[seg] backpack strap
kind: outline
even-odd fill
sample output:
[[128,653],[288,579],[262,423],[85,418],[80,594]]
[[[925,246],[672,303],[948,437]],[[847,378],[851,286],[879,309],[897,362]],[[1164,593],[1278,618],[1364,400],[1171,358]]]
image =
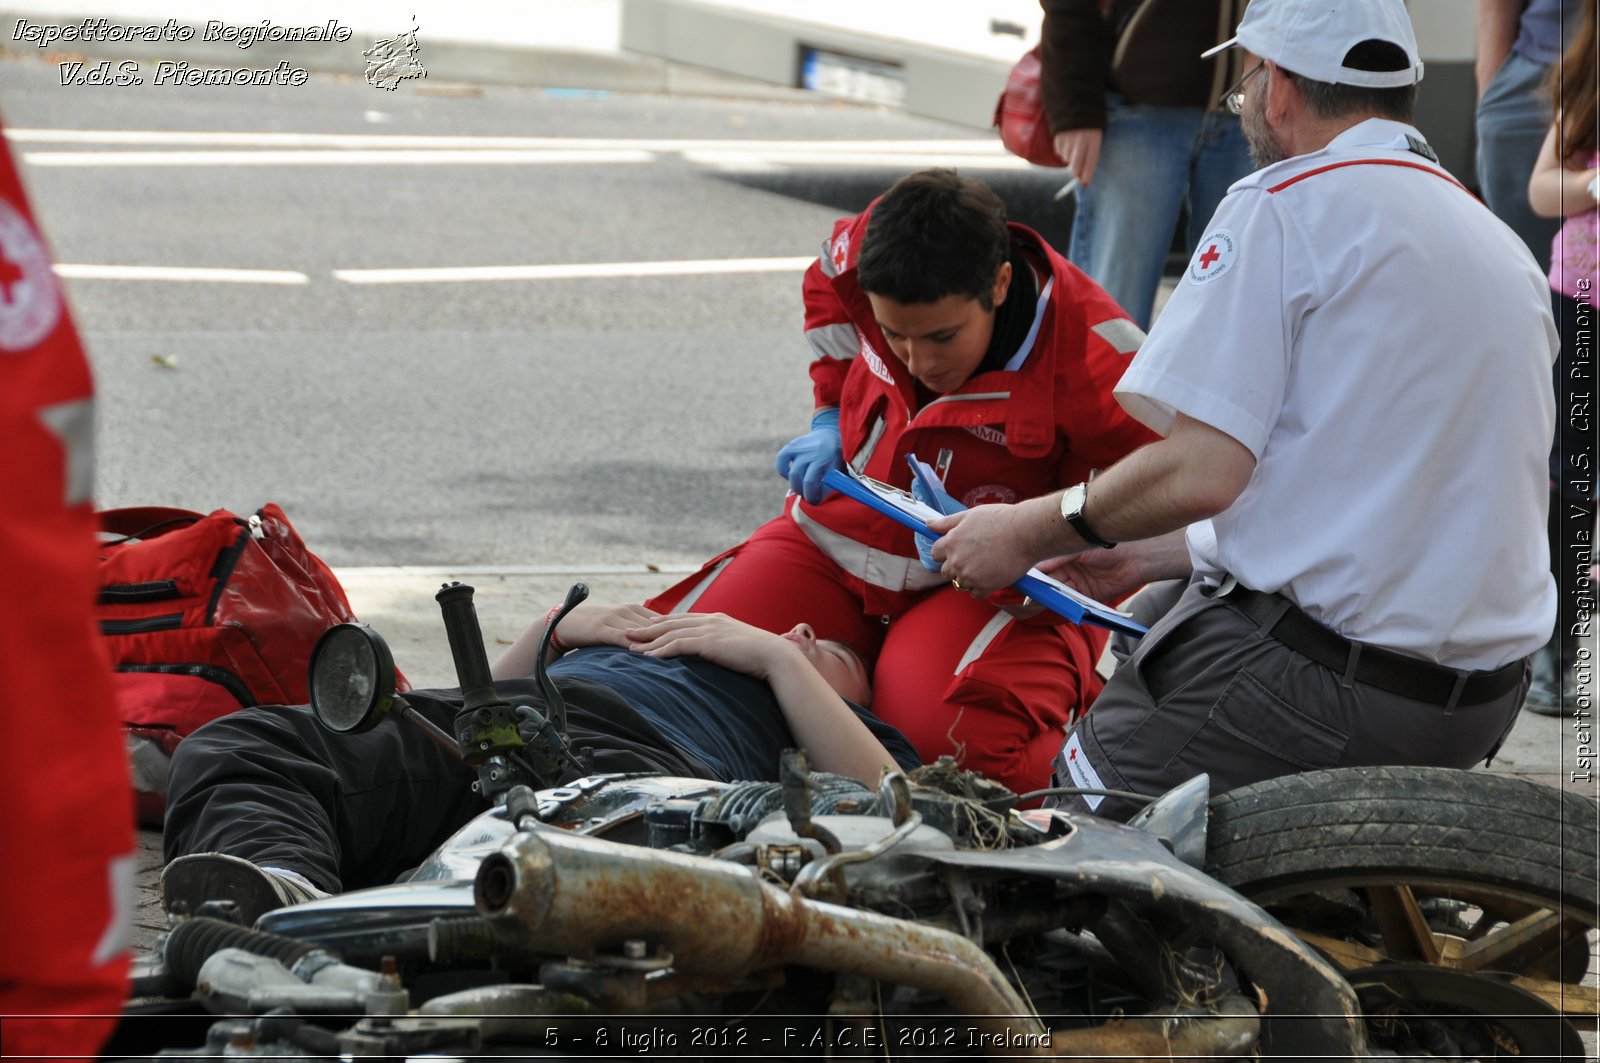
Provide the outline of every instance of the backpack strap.
[[131,540],[154,538],[162,534],[188,526],[202,519],[203,515],[194,511],[170,507],[149,506],[124,508],[102,511],[96,515],[100,531],[111,539],[102,539],[102,545],[113,545]]

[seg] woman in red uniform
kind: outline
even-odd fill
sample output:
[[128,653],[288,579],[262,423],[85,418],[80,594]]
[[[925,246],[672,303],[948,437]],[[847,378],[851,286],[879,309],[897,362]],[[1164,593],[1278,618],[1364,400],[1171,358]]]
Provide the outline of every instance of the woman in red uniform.
[[1046,785],[1065,728],[1099,691],[1093,668],[1104,634],[1045,615],[1022,621],[1006,609],[1017,597],[974,600],[922,566],[910,531],[821,485],[825,471],[846,463],[868,477],[905,488],[909,483],[908,452],[940,467],[948,493],[964,505],[1027,499],[1080,481],[1155,437],[1121,410],[1110,393],[1144,335],[1103,291],[1029,229],[1006,221],[1004,207],[988,186],[949,170],[932,170],[905,177],[859,216],[841,220],[803,281],[816,409],[811,431],[782,448],[777,467],[794,489],[782,515],[647,605],[658,610],[718,611],[780,633],[805,618],[822,638],[842,640],[874,664],[875,713],[903,731],[927,760],[945,752],[1020,792]]

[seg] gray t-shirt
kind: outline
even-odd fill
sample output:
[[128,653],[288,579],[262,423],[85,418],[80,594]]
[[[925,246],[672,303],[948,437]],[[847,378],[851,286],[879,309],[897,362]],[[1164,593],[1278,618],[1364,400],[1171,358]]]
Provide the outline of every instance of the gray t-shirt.
[[1521,16],[1518,34],[1513,46],[1515,52],[1541,65],[1550,65],[1558,59],[1571,39],[1581,16],[1580,0],[1529,0]]

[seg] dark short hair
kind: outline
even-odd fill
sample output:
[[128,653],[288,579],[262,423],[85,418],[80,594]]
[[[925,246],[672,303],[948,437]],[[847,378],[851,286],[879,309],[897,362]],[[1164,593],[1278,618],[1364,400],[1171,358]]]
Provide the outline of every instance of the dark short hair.
[[1010,256],[1005,207],[991,189],[981,181],[958,175],[953,169],[933,169],[909,175],[896,183],[873,207],[857,263],[857,278],[862,290],[908,304],[933,303],[953,294],[978,299],[985,310],[993,308],[993,283],[1002,263]]
[[[1373,114],[1410,124],[1414,114],[1417,84],[1388,88],[1378,88],[1316,81],[1283,68],[1284,73],[1295,82],[1313,113],[1324,119],[1339,118],[1354,114]],[[1366,40],[1358,43],[1346,53],[1343,65],[1349,69],[1382,72],[1405,70],[1409,65],[1409,59],[1403,48],[1391,42],[1379,40]]]

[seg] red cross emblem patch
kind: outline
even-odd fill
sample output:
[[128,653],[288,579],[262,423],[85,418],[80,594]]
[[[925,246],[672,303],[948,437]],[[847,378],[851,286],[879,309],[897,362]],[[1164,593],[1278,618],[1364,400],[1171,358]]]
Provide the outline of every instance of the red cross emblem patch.
[[[1070,785],[1086,789],[1101,790],[1106,788],[1084,752],[1079,734],[1075,731],[1070,735],[1057,757],[1057,776],[1061,767],[1065,768]],[[1083,797],[1091,811],[1096,810],[1105,798],[1101,795],[1088,794]]]
[[986,484],[969,490],[962,498],[963,504],[969,508],[987,504],[1011,504],[1017,501],[1017,492],[1005,484]]
[[844,272],[847,268],[848,264],[850,241],[849,232],[845,231],[833,242],[831,250],[831,260],[835,275]]
[[1224,228],[1209,233],[1199,241],[1186,272],[1187,279],[1197,284],[1209,283],[1226,273],[1238,257],[1237,244],[1232,233]]
[[24,351],[35,347],[54,330],[61,313],[61,299],[47,251],[30,221],[5,200],[0,198],[0,352]]

